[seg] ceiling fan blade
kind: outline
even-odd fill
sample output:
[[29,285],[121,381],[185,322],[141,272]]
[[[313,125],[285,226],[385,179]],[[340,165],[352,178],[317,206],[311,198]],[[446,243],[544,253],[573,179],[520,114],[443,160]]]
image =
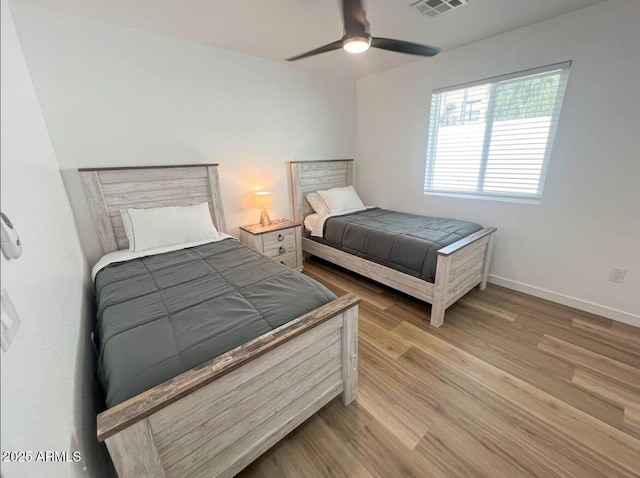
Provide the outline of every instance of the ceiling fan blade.
[[366,14],[362,4],[361,0],[343,0],[342,3],[343,8],[344,28],[346,36],[364,36],[368,30],[368,24],[366,18]]
[[296,56],[286,59],[286,61],[293,61],[305,58],[323,53],[328,52],[335,50],[341,49],[343,44],[342,40],[338,40],[318,48]]
[[374,37],[371,42],[371,46],[377,48],[397,52],[415,55],[432,57],[439,53],[440,49],[435,47],[404,41],[384,38]]

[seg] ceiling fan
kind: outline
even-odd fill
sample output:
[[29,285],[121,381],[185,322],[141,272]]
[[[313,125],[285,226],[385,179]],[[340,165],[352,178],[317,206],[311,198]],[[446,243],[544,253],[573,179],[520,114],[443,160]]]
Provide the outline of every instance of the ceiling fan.
[[366,51],[370,46],[376,48],[397,52],[430,57],[436,55],[440,50],[439,48],[398,40],[371,36],[369,23],[366,19],[366,15],[361,0],[342,0],[344,24],[344,35],[341,39],[305,53],[287,59],[287,61],[293,61],[328,52],[342,48],[351,53],[360,53]]

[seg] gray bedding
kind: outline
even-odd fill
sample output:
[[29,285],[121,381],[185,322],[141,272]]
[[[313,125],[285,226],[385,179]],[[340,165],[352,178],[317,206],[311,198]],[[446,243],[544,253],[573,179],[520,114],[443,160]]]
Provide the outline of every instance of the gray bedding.
[[97,305],[98,376],[105,390],[107,407],[111,407],[178,375],[333,300],[335,296],[319,283],[253,251],[233,238],[218,242],[109,265],[96,275]]
[[363,211],[329,218],[325,223],[323,238],[312,237],[312,239],[330,246],[425,280],[434,283],[438,250],[482,229],[480,225],[474,223],[452,219],[409,214],[376,208]]

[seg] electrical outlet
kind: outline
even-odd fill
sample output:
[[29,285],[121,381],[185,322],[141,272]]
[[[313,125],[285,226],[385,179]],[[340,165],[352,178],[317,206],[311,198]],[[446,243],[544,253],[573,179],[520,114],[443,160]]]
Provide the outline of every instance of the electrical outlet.
[[610,272],[609,281],[619,283],[623,283],[627,272],[627,269],[625,269],[617,267],[612,267],[611,271]]

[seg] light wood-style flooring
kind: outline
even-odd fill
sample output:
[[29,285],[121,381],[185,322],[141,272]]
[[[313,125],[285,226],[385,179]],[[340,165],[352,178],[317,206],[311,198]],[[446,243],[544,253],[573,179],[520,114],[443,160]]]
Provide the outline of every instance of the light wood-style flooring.
[[360,295],[359,350],[359,393],[357,401],[345,408],[337,398],[241,473],[242,477],[444,477],[599,477],[640,476],[640,329],[489,284],[485,291],[474,290],[448,309],[443,327],[436,329],[428,326],[428,305],[322,262],[306,262],[304,272],[340,295],[347,291]]

